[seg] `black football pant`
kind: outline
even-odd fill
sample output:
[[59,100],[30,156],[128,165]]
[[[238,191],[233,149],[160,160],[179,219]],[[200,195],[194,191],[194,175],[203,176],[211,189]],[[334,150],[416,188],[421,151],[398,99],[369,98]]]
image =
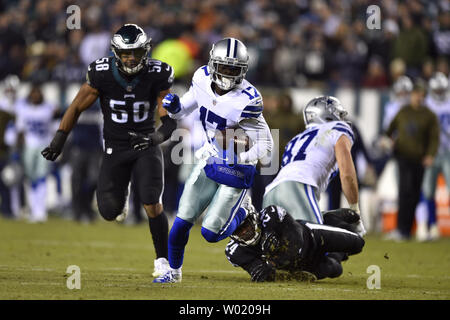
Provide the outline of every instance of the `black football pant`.
[[128,188],[132,174],[139,177],[136,181],[136,190],[143,204],[152,204],[161,203],[161,198],[163,190],[163,170],[162,153],[159,146],[154,146],[142,151],[137,151],[128,147],[116,148],[105,143],[105,149],[99,175],[97,193],[97,200],[99,211],[103,218],[109,221],[113,220],[122,213],[128,193]]
[[411,230],[414,220],[416,207],[420,199],[421,188],[424,172],[424,168],[421,163],[417,163],[401,158],[397,158],[397,160],[399,171],[398,204],[397,229],[403,236],[408,237],[410,236]]

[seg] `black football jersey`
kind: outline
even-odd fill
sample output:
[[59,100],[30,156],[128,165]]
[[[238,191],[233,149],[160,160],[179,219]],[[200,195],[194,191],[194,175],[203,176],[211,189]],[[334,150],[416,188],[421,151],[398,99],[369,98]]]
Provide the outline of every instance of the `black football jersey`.
[[128,145],[129,141],[128,131],[144,133],[152,133],[155,129],[155,124],[154,115],[157,104],[157,98],[160,92],[168,89],[172,86],[173,80],[173,70],[171,66],[161,61],[153,59],[148,59],[147,64],[139,73],[132,77],[127,77],[120,73],[115,62],[115,57],[110,56],[99,59],[89,65],[87,75],[87,83],[91,86],[99,91],[99,98],[104,120],[104,126],[103,133],[105,141],[111,144],[120,145]]

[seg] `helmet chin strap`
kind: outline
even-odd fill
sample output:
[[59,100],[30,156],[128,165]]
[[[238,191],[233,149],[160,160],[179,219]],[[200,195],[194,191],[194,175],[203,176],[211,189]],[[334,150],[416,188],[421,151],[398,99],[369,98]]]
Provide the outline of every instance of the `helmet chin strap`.
[[118,66],[122,71],[129,75],[133,75],[139,72],[143,68],[146,59],[142,59],[135,67],[128,67],[124,64],[120,58],[116,56],[116,60],[117,58],[120,62],[120,67]]

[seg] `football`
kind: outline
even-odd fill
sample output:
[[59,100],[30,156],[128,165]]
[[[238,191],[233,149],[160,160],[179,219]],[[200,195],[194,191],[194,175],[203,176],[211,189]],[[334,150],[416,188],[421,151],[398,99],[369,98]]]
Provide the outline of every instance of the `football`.
[[241,129],[227,129],[223,130],[216,130],[215,138],[218,146],[220,148],[223,150],[228,150],[233,144],[234,153],[238,154],[242,152],[248,151],[250,147],[250,139],[248,135]]

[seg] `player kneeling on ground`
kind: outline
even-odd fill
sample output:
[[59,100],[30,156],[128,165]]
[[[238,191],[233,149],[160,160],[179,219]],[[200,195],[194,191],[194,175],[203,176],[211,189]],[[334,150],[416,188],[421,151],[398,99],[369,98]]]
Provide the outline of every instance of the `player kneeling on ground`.
[[341,209],[325,212],[323,216],[326,225],[312,223],[301,220],[294,220],[288,212],[279,206],[268,206],[259,213],[255,211],[247,217],[241,225],[234,232],[225,250],[226,256],[234,266],[240,266],[251,275],[251,280],[257,282],[294,279],[311,281],[328,277],[333,278],[340,276],[342,272],[341,261],[348,259],[348,255],[360,253],[365,243],[361,236],[354,232],[355,226],[359,219],[359,215],[350,209]]

